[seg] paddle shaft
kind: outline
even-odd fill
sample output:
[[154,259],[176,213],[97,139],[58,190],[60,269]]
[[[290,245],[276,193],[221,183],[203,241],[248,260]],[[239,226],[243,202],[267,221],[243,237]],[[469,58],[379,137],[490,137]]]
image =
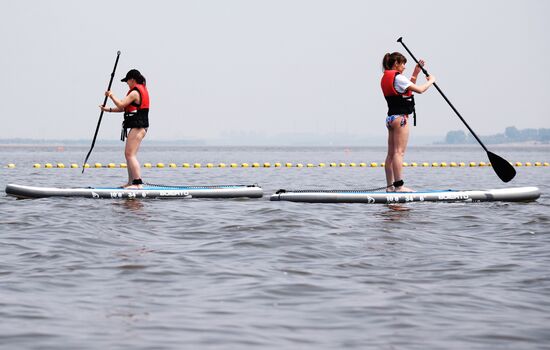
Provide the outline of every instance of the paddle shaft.
[[[445,100],[464,124],[482,147],[485,150],[490,161],[493,169],[497,175],[502,181],[507,182],[511,181],[515,176],[516,172],[512,165],[508,161],[501,157],[489,151],[472,129],[463,118],[458,111],[449,100],[435,82],[434,84],[435,88],[436,88]],[[425,68],[421,66],[418,61],[412,53],[408,48],[403,42],[401,37],[396,41],[400,42],[413,59],[420,67],[424,74],[425,74],[428,78],[429,74]]]
[[[487,148],[476,134],[464,119],[458,111],[453,105],[436,83],[433,83],[433,85],[445,100],[460,119],[483,148],[487,152],[489,152]],[[418,60],[416,58],[408,48],[403,42],[401,36],[397,41],[401,43],[405,49],[413,59],[420,67],[423,73],[428,77],[429,75],[428,71],[424,67],[420,65]]]
[[[95,145],[95,144],[100,127],[102,119],[104,112],[105,111],[101,110],[97,125],[91,146],[91,147],[86,156],[83,165],[82,173],[84,173],[85,168],[85,164],[86,164],[91,153]],[[114,77],[121,52],[117,50],[117,55],[113,70],[110,79],[107,90],[108,92],[111,88]],[[109,96],[105,96],[102,106],[105,106],[107,102]]]

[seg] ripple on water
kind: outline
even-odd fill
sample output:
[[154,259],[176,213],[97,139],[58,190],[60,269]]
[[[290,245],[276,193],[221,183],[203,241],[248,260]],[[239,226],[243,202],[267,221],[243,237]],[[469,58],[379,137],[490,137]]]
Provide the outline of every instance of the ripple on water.
[[[271,203],[268,199],[236,200],[156,200],[140,201],[69,199],[18,200],[0,196],[0,318],[0,343],[9,348],[105,348],[233,348],[242,349],[347,348],[414,349],[437,348],[542,348],[549,342],[550,278],[546,268],[550,265],[549,201],[544,195],[535,203],[421,203],[397,205]],[[160,183],[220,183],[233,182],[262,184],[267,195],[277,188],[303,187],[332,188],[383,180],[383,169],[349,167],[304,169],[144,169],[144,177]],[[495,187],[492,169],[460,169],[406,169],[416,186]],[[192,148],[150,154],[151,160],[157,156],[203,160],[226,155],[234,160],[263,156],[326,161],[327,149],[261,151]],[[0,181],[41,184],[119,183],[125,170],[95,169],[82,178],[70,173],[19,170],[18,174],[0,168]],[[541,183],[543,194],[550,190],[544,169],[521,169],[515,182],[519,186]],[[330,156],[346,162],[353,156],[383,160],[384,151],[366,149],[353,153],[331,148]],[[469,157],[469,150],[449,150],[456,159]],[[120,157],[120,149],[114,148],[98,157]],[[427,151],[425,157],[437,158],[441,151]]]

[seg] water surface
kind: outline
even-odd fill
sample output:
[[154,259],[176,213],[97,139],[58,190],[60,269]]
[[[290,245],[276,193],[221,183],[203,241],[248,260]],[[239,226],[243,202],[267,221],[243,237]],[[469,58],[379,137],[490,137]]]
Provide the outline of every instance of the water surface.
[[[307,204],[269,201],[267,196],[280,188],[340,188],[384,185],[383,168],[245,168],[183,169],[143,169],[143,179],[152,183],[183,184],[260,184],[267,194],[261,199],[203,200],[100,200],[59,198],[19,200],[0,194],[0,347],[21,349],[96,348],[123,349],[366,349],[543,349],[550,343],[550,202],[546,194],[550,189],[550,167],[521,167],[512,183],[503,185],[490,168],[405,168],[406,184],[418,189],[472,189],[514,186],[538,186],[544,194],[536,203],[416,203],[395,206],[354,204]],[[140,155],[142,163],[254,163],[383,162],[384,148],[278,148],[145,146]],[[106,186],[123,184],[126,176],[125,169],[87,169],[83,176],[79,169],[33,169],[32,163],[81,162],[88,147],[0,147],[1,164],[16,163],[16,169],[0,169],[0,188],[10,183],[50,186]],[[409,149],[407,162],[487,161],[484,152],[474,147],[421,147]],[[548,161],[549,147],[505,147],[492,150],[510,161]],[[124,162],[121,147],[97,145],[90,162]]]

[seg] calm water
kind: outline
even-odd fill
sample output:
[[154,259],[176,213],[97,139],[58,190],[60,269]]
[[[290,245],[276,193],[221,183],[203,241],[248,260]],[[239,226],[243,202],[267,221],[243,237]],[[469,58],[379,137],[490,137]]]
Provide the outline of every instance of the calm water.
[[[216,200],[150,200],[140,201],[65,199],[16,200],[0,194],[0,347],[8,349],[319,349],[543,349],[550,344],[550,176],[550,167],[521,167],[511,186],[538,186],[544,194],[536,203],[481,203],[467,204],[417,203],[398,206],[347,204],[305,204],[254,199]],[[267,196],[280,188],[337,188],[384,185],[382,168],[143,169],[146,182],[177,184],[261,184]],[[139,160],[153,163],[262,162],[382,162],[385,156],[383,148],[213,148],[157,147],[144,145]],[[83,176],[78,169],[32,169],[32,163],[82,162],[88,147],[67,147],[62,151],[48,147],[0,147],[0,189],[11,183],[57,186],[121,185],[126,179],[125,169],[87,169]],[[490,168],[418,168],[405,168],[407,185],[417,189],[467,189],[504,187]],[[422,147],[409,149],[407,162],[487,161],[485,153],[477,147],[460,148]],[[491,149],[510,161],[550,161],[550,147],[510,148]],[[90,162],[123,162],[122,147],[96,146]],[[4,168],[9,161],[18,164],[15,169]]]

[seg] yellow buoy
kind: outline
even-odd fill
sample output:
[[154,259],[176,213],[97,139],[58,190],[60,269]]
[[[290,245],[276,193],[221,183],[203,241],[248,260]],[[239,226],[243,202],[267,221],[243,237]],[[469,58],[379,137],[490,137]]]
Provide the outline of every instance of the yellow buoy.
[[412,167],[416,167],[419,165],[417,163],[413,162],[409,165]]
[[6,166],[9,168],[14,168],[17,166],[13,163],[10,163]]
[[316,166],[315,165],[311,163],[308,163],[307,166],[308,168],[312,168]]
[[260,164],[256,162],[255,161],[252,165],[253,168],[256,168],[260,167]]
[[319,165],[317,166],[322,167],[326,167],[326,164],[324,163],[319,163]]
[[378,167],[378,163],[374,162],[371,162],[370,165],[370,167]]
[[271,167],[271,164],[268,162],[264,162],[263,165],[264,168],[268,168]]
[[476,167],[477,165],[477,163],[475,162],[470,162],[469,165],[471,167]]
[[450,165],[452,167],[456,167],[459,165],[455,162],[451,162]]
[[294,165],[291,163],[287,162],[286,164],[285,162],[285,167],[291,167]]
[[351,167],[356,167],[356,163],[353,162],[348,165]]
[[297,162],[296,167],[301,168],[303,168],[303,164],[299,163],[298,164]]
[[365,167],[368,165],[366,163],[362,162],[358,165],[361,167]]
[[232,168],[237,168],[238,166],[238,164],[236,163],[231,163],[230,166]]
[[341,162],[340,164],[339,162],[339,167],[346,167],[346,163]]
[[478,166],[479,165],[481,167],[488,165],[484,162],[483,161],[479,162]]
[[220,163],[219,162],[218,167],[223,168],[227,167],[226,166],[226,164],[224,163]]
[[330,167],[335,167],[338,165],[336,163],[332,162],[331,164],[330,162]]
[[214,164],[212,163],[207,163],[206,167],[207,165],[207,168],[214,168]]
[[183,163],[182,166],[184,168],[190,168],[190,164],[188,163]]
[[127,168],[127,164],[125,163],[121,163],[119,164],[120,168]]
[[110,163],[106,166],[109,168],[116,168],[116,164],[114,163]]
[[196,168],[201,168],[201,164],[199,163],[194,163],[193,167]]
[[41,168],[41,164],[37,163],[36,163],[32,165],[34,166],[32,167],[37,168]]
[[540,162],[535,162],[534,165],[536,166],[540,166],[543,164]]
[[435,162],[434,162],[430,165],[433,167],[439,167],[439,163]]
[[516,161],[515,166],[520,167],[523,165],[521,162],[517,162]]
[[250,167],[249,166],[249,164],[247,163],[243,163],[242,162],[241,167],[246,168]]
[[144,168],[152,168],[152,164],[150,163],[144,163]]
[[53,165],[50,163],[46,163],[44,167],[47,168],[53,168]]
[[441,162],[440,165],[442,167],[447,167],[447,163],[445,162]]
[[169,166],[171,168],[177,168],[177,165],[174,163],[170,163]]
[[58,168],[65,168],[65,165],[62,163],[57,163],[56,166]]
[[532,163],[531,162],[527,162],[526,161],[525,166],[532,166]]
[[279,162],[276,162],[274,165],[274,167],[280,167],[283,165]]
[[83,168],[90,168],[90,164],[86,163],[83,165]]
[[100,163],[95,163],[94,166],[96,168],[102,168],[102,164]]

